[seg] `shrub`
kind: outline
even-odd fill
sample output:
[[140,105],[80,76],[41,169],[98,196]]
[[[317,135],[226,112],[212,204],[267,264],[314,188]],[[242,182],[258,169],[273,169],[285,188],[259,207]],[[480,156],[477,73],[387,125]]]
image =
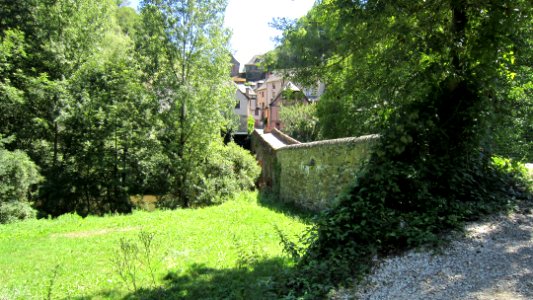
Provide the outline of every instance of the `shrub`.
[[[215,143],[211,144],[205,159],[202,165],[198,167],[191,184],[186,189],[186,193],[192,204],[196,206],[208,205],[221,203],[232,197],[241,191],[253,189],[256,181],[260,173],[260,168],[251,153],[232,142],[226,145]],[[164,207],[174,207],[172,204],[178,201],[170,195],[168,199],[163,199],[160,205]]]
[[525,164],[515,160],[498,156],[493,156],[491,161],[492,165],[496,172],[500,173],[500,178],[505,181],[504,187],[505,186],[509,188],[508,192],[511,194],[518,194],[520,195],[524,192],[531,192],[533,189],[533,178]]
[[250,115],[249,117],[248,115],[247,124],[247,130],[248,134],[250,134],[254,131],[255,125],[255,119]]
[[5,223],[17,220],[35,217],[35,210],[33,210],[28,202],[28,197],[33,186],[39,182],[41,178],[39,174],[38,169],[34,162],[22,151],[9,151],[4,148],[4,143],[9,142],[10,139],[3,139],[0,135],[0,223]]
[[0,203],[0,224],[3,224],[15,222],[15,221],[28,219],[36,217],[36,210],[32,208],[28,202],[12,201],[10,202]]
[[311,104],[307,105],[303,104],[294,104],[296,105],[283,106],[280,112],[282,121],[284,126],[283,130],[290,136],[301,142],[312,142],[320,139],[319,124],[317,113],[316,104]]
[[246,150],[233,143],[226,145],[212,145],[211,153],[204,167],[204,172],[199,178],[197,189],[198,193],[196,198],[197,204],[207,204],[220,203],[233,196],[237,193],[244,190],[249,190],[253,188],[260,172],[260,168],[252,155]]

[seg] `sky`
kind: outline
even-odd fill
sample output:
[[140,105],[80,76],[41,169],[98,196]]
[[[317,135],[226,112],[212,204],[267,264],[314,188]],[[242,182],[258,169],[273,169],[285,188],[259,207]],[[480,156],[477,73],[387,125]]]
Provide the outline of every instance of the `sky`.
[[[263,54],[275,48],[275,37],[282,33],[268,26],[272,19],[281,17],[295,19],[305,15],[314,4],[314,0],[229,0],[225,18],[225,26],[233,31],[231,42],[232,51],[235,57],[240,63],[242,68],[255,54]],[[138,0],[129,0],[131,6],[136,8]]]

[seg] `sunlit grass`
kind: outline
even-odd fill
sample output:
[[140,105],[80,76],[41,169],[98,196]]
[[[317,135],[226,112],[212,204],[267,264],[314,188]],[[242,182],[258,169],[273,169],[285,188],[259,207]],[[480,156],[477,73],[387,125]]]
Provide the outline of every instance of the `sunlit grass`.
[[[300,219],[257,205],[257,193],[248,193],[218,206],[199,209],[149,212],[136,211],[131,215],[116,215],[82,218],[76,215],[65,215],[53,220],[41,219],[0,226],[0,299],[45,299],[50,295],[52,299],[75,298],[81,299],[104,298],[122,298],[126,296],[146,295],[152,291],[163,292],[182,297],[201,297],[214,296],[227,288],[242,289],[236,293],[243,293],[269,280],[270,272],[276,272],[289,266],[290,262],[282,252],[275,226],[281,229],[290,236],[299,234],[307,227]],[[147,274],[139,271],[138,280],[142,291],[135,291],[122,281],[114,270],[112,261],[117,255],[121,238],[137,242],[140,230],[155,233],[156,285],[151,284]]]

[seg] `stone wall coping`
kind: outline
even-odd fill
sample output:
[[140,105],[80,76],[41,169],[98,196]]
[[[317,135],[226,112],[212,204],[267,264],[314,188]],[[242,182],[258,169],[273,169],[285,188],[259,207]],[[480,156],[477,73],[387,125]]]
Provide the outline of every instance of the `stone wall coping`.
[[261,130],[255,129],[252,135],[254,135],[259,138],[258,141],[269,148],[272,151],[276,149],[265,139],[263,130]]
[[273,128],[271,131],[272,134],[277,138],[287,145],[301,144],[301,142],[289,136],[276,128]]
[[357,137],[353,137],[334,139],[317,141],[313,142],[288,145],[284,147],[278,149],[278,151],[290,150],[306,148],[311,148],[323,146],[330,146],[346,144],[358,144],[365,143],[379,139],[379,134],[371,134],[373,135],[368,135]]

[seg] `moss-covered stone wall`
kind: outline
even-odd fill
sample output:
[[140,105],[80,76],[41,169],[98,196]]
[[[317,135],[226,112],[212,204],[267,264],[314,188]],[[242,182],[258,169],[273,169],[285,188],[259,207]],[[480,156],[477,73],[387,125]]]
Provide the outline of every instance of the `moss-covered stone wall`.
[[[274,149],[260,133],[254,131],[252,138],[252,150],[255,154],[257,159],[262,167],[262,172],[259,184],[261,188],[268,188],[277,199],[310,210],[318,211],[333,205],[337,195],[353,184],[362,165],[370,156],[372,147],[378,138],[377,134],[355,138],[347,138],[306,143],[289,144],[280,148]],[[280,140],[287,143],[292,142],[289,137],[283,136]],[[281,132],[274,133],[278,139]]]
[[332,205],[337,195],[345,189],[349,188],[355,181],[357,174],[365,160],[370,157],[372,146],[379,137],[372,135],[355,138],[349,138],[330,140],[286,146],[277,150],[276,156],[279,167],[278,184],[278,196],[281,201],[289,202],[311,210],[320,210]]
[[274,148],[272,147],[262,138],[260,133],[256,130],[252,133],[251,144],[251,150],[255,155],[258,162],[262,169],[260,177],[258,180],[258,184],[260,189],[267,188],[272,190],[278,187],[278,185],[274,183],[277,177],[276,175],[277,165],[276,152]]

